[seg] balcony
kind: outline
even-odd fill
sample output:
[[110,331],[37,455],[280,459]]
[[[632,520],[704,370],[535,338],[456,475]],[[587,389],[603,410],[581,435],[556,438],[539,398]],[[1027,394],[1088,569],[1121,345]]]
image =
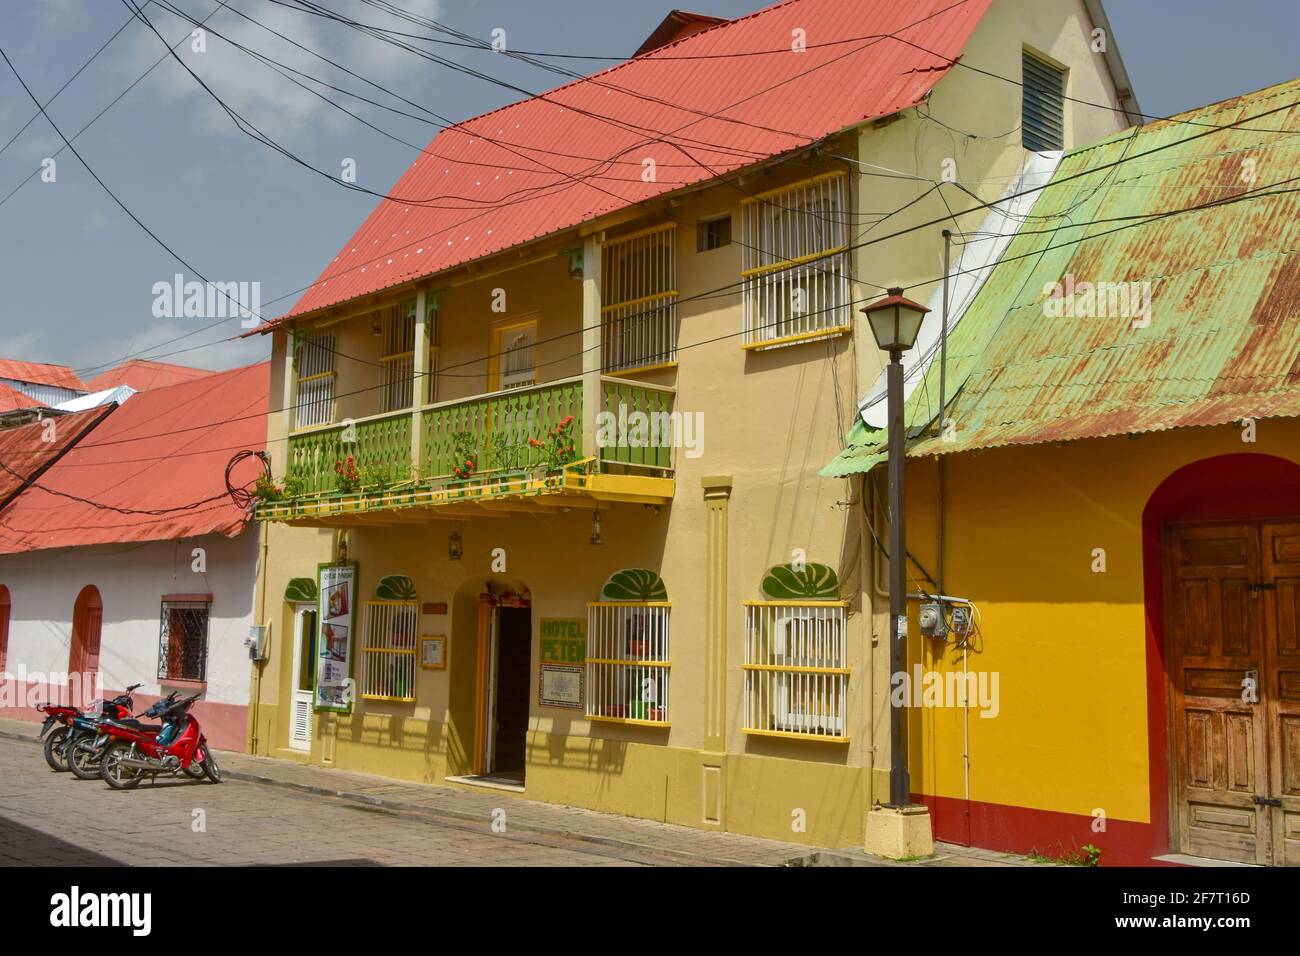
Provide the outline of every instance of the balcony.
[[[497,510],[544,510],[585,499],[665,504],[672,501],[674,468],[671,441],[628,440],[621,427],[598,443],[596,428],[584,428],[584,378],[580,376],[555,381],[317,427],[291,432],[281,494],[260,501],[255,514],[259,519],[322,526],[363,523],[369,514],[403,512],[403,516],[463,516]],[[625,423],[639,412],[661,425],[671,421],[676,393],[671,388],[612,377],[600,377],[596,414],[610,412],[611,421]],[[558,466],[549,435],[571,416],[572,450]],[[349,455],[356,473],[345,473]]]

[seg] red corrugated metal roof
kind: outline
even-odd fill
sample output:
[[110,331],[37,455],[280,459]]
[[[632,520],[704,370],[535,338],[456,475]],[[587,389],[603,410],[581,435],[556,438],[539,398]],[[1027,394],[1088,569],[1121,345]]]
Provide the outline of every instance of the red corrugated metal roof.
[[[311,312],[445,270],[805,146],[845,128],[913,106],[938,82],[967,40],[992,0],[792,0],[707,29],[596,75],[478,117],[439,133],[389,193],[427,204],[383,200],[286,317]],[[655,161],[658,181],[642,181],[643,161]],[[796,30],[802,30],[808,48],[788,54]],[[892,33],[939,55],[933,55],[884,35]],[[595,170],[601,178],[573,181]]]
[[91,393],[127,385],[139,392],[207,377],[216,373],[207,370],[141,359],[133,359],[117,367],[104,372],[86,384]]
[[[261,450],[265,448],[270,381],[267,362],[140,393],[114,411],[87,436],[68,451],[0,513],[0,554],[48,548],[123,542],[175,539],[217,532],[234,536],[244,527],[249,515],[226,497],[197,508],[156,516],[120,513],[63,497],[70,494],[101,504],[140,511],[166,509],[199,501],[225,492],[224,470],[233,453],[242,449]],[[248,482],[259,473],[257,463],[245,462],[233,477],[238,484]],[[60,433],[74,415],[56,420]]]
[[86,387],[73,369],[67,366],[6,359],[0,359],[0,378],[45,385],[86,392]]
[[0,509],[19,490],[24,481],[39,473],[52,462],[99,420],[109,413],[112,408],[98,408],[63,416],[44,422],[33,422],[25,425],[0,430],[0,480]]
[[42,407],[42,403],[6,385],[0,384],[0,413],[13,411],[21,409]]

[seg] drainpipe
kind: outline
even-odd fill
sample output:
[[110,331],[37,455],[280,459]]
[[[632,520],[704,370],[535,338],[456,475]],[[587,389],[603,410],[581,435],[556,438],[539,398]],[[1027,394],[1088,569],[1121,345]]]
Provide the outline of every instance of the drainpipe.
[[[944,271],[940,344],[939,411],[939,425],[940,439],[943,440],[946,418],[946,352],[949,317],[949,291],[950,253],[952,234],[950,230],[945,229],[942,233],[944,241]],[[937,483],[936,561],[935,582],[937,591],[944,594],[944,457],[940,454],[937,459],[938,466]]]
[[[268,571],[267,564],[270,523],[263,521],[261,525],[260,533],[259,580],[254,619],[265,627],[266,592]],[[262,655],[254,664],[255,686],[249,748],[251,754],[256,754],[259,739],[258,732],[260,717],[260,701],[263,673],[266,661],[269,657],[269,648],[270,628],[264,632],[267,636]]]
[[[944,248],[943,314],[940,343],[939,422],[941,441],[943,436],[946,419],[946,348],[949,317],[949,290],[951,230],[943,229]],[[944,594],[944,524],[945,458],[941,455],[937,458],[936,587],[940,594]],[[967,836],[969,843],[970,760],[969,729],[970,703],[968,694],[964,697],[963,720],[963,773]],[[969,646],[962,645],[963,687],[968,687],[968,670]]]

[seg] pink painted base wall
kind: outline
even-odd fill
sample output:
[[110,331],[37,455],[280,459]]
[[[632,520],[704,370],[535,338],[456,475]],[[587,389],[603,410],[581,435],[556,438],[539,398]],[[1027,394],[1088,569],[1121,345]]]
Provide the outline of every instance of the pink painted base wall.
[[[191,711],[209,742],[215,749],[241,752],[246,752],[247,724],[247,705],[198,700]],[[2,706],[0,710],[0,718],[40,722],[45,716],[34,708],[22,706]],[[20,681],[17,688],[5,687],[6,698],[26,701],[29,697],[29,690],[35,686]],[[161,697],[137,692],[134,696],[136,713],[140,714]],[[122,692],[118,688],[100,692],[102,697],[113,698]],[[44,700],[49,694],[41,694],[35,699]]]

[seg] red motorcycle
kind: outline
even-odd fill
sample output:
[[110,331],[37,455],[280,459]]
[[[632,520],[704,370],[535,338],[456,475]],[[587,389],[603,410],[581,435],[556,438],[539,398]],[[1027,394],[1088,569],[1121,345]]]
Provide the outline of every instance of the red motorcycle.
[[135,720],[109,719],[102,722],[96,748],[102,751],[100,774],[113,789],[131,789],[137,787],[147,774],[153,780],[161,773],[194,775],[193,768],[197,765],[213,783],[221,783],[221,774],[198,722],[189,712],[199,694],[180,700],[175,692],[157,701],[146,710],[144,716],[162,720],[160,725],[147,725]]
[[[69,769],[66,759],[66,745],[74,720],[83,715],[78,707],[53,703],[41,703],[36,706],[37,711],[46,714],[39,736],[44,739],[44,756],[49,766],[56,771],[65,771]],[[50,729],[57,724],[61,725],[51,733]]]

